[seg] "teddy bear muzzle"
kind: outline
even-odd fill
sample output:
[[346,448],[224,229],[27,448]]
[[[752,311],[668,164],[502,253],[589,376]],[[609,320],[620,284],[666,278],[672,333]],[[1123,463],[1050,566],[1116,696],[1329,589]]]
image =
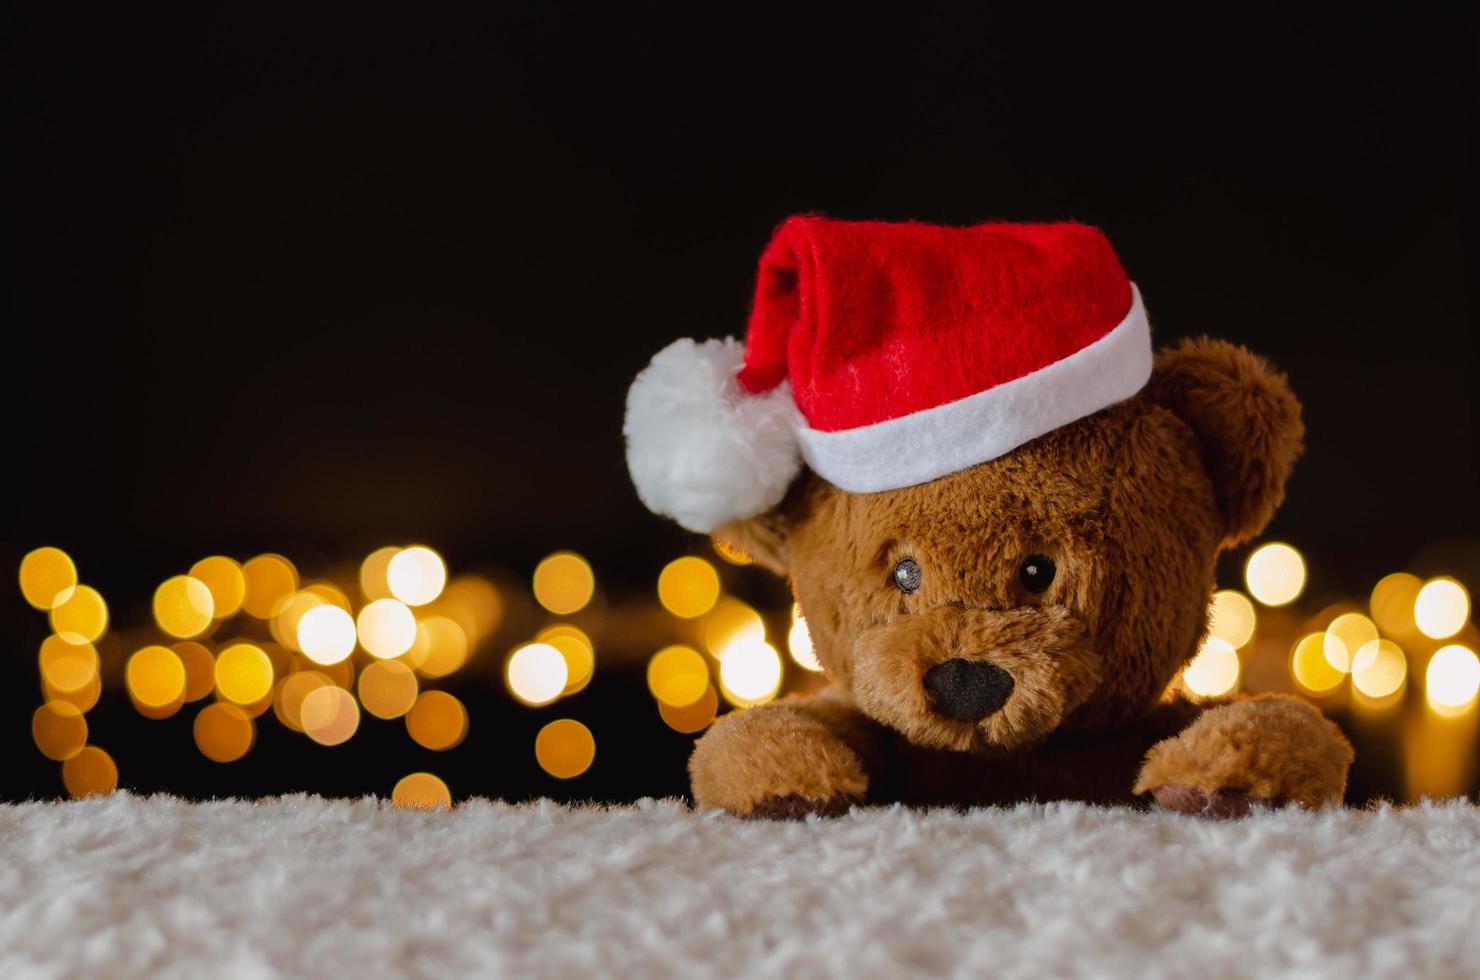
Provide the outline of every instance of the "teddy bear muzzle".
[[922,681],[934,711],[958,721],[976,722],[998,711],[1007,703],[1015,685],[1012,675],[1002,668],[989,662],[956,658],[935,665],[924,673]]

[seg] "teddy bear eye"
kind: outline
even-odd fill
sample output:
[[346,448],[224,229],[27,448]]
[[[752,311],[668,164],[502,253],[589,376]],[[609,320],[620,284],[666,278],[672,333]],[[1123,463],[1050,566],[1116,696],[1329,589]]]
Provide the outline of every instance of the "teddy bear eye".
[[905,558],[898,562],[894,567],[892,575],[895,584],[904,594],[912,594],[919,588],[922,580],[922,570],[917,561],[912,558]]
[[1054,579],[1056,568],[1052,560],[1042,555],[1033,555],[1025,559],[1020,567],[1019,577],[1024,588],[1034,593],[1040,593],[1046,590]]

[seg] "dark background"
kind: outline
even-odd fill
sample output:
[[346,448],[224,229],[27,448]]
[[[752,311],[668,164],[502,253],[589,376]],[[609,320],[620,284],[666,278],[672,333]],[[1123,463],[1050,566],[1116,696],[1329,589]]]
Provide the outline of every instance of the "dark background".
[[[1286,367],[1306,406],[1310,446],[1271,534],[1298,542],[1312,561],[1312,590],[1358,594],[1432,545],[1477,537],[1477,346],[1474,320],[1476,37],[1472,21],[1240,8],[1227,20],[1003,14],[984,4],[946,14],[810,16],[788,7],[699,19],[699,13],[553,10],[506,5],[476,21],[421,13],[81,10],[38,4],[6,17],[9,393],[19,396],[10,426],[3,564],[42,543],[65,547],[121,615],[202,554],[283,551],[307,568],[394,541],[427,540],[458,567],[499,566],[525,577],[541,555],[565,546],[587,554],[610,595],[639,590],[691,539],[642,510],[627,482],[619,430],[626,385],[670,339],[741,331],[756,257],[776,223],[791,212],[964,223],[990,219],[1077,219],[1103,226],[1145,294],[1159,343],[1202,331],[1246,343]],[[403,734],[365,726],[350,747],[327,751],[265,723],[253,756],[224,768],[193,756],[185,719],[149,724],[105,694],[94,727],[114,723],[124,785],[201,794],[299,789],[385,793],[387,769],[421,766]],[[680,791],[687,740],[662,728],[651,709],[620,738],[597,739],[605,764],[568,786],[541,776],[528,747],[535,726],[497,692],[466,684],[475,733],[449,760],[457,794],[613,796]],[[23,732],[35,701],[34,652],[45,622],[8,589],[0,692],[0,798],[58,791],[56,772]],[[640,680],[601,675],[579,702],[594,730]]]

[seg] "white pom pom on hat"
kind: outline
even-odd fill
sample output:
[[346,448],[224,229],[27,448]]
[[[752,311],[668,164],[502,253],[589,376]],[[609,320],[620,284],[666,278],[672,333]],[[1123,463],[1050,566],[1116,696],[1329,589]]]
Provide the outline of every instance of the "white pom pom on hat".
[[734,340],[676,341],[654,357],[629,390],[625,425],[629,471],[647,507],[698,533],[764,513],[780,503],[805,462],[821,477],[849,492],[877,492],[923,483],[1004,455],[1031,440],[1132,396],[1149,380],[1152,364],[1149,324],[1140,297],[1102,233],[1087,225],[992,223],[959,229],[914,223],[850,222],[795,216],[781,225],[762,256],[745,345]]

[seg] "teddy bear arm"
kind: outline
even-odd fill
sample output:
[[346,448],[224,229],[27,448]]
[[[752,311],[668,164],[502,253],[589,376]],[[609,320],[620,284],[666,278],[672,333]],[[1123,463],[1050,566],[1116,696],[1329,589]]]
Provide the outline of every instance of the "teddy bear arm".
[[1135,794],[1149,794],[1162,808],[1214,816],[1241,816],[1253,807],[1295,805],[1312,809],[1341,802],[1354,751],[1338,727],[1307,702],[1290,695],[1267,694],[1246,698],[1203,710],[1188,727],[1151,747],[1134,785]]
[[810,697],[795,698],[730,713],[720,718],[697,743],[689,765],[695,805],[753,817],[800,817],[811,813],[838,814],[866,798],[872,773],[881,770],[882,739],[876,725],[865,718],[837,686]]

